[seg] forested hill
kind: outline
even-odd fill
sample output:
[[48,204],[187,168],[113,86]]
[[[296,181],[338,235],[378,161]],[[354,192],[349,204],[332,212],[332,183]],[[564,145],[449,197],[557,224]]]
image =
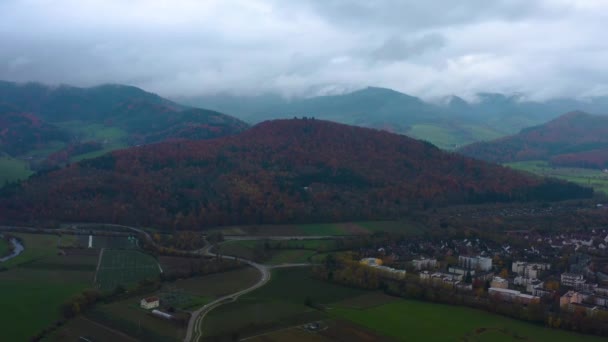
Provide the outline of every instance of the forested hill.
[[43,121],[34,115],[22,112],[11,106],[0,103],[0,157],[4,153],[11,155],[20,155],[30,150],[46,146],[49,143],[55,141],[68,142],[69,136],[59,128]]
[[[174,139],[208,139],[239,133],[250,126],[235,118],[213,111],[182,106],[138,88],[124,85],[105,85],[88,88],[83,88],[68,86],[51,86],[35,83],[16,83],[0,81],[0,156],[5,155],[26,164],[31,170],[38,170],[68,163],[116,149]],[[5,171],[0,164],[0,173]]]
[[503,167],[445,152],[427,143],[387,132],[310,119],[293,119],[264,122],[238,135],[213,140],[169,142],[116,151],[101,157],[73,164],[67,168],[34,176],[21,185],[4,189],[0,203],[0,217],[8,221],[91,221],[153,226],[165,229],[198,229],[211,226],[232,224],[331,221],[390,218],[418,209],[449,204],[497,201],[557,200],[592,196],[592,190],[569,183],[532,177]]
[[596,168],[608,168],[608,116],[596,116],[581,112],[570,112],[545,124],[525,129],[518,134],[493,141],[476,143],[464,147],[458,151],[472,157],[494,162],[508,162],[532,160],[545,160],[556,166],[570,166]]

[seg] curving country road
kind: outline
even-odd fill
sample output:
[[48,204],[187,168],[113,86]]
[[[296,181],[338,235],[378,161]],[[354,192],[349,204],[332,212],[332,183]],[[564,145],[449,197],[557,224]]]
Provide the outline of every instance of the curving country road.
[[[203,333],[202,324],[205,317],[212,310],[222,305],[236,301],[239,297],[265,285],[270,280],[271,276],[270,269],[275,268],[298,267],[312,266],[308,263],[301,263],[274,265],[270,266],[256,263],[252,261],[231,256],[219,255],[225,259],[237,259],[242,262],[246,263],[252,267],[256,268],[261,274],[261,278],[253,285],[248,288],[244,289],[232,294],[221,297],[209,303],[197,310],[191,313],[191,317],[189,321],[186,337],[184,338],[184,342],[198,342],[202,337]],[[209,250],[213,246],[209,245],[200,250],[203,255],[210,256],[218,256]]]
[[[270,280],[271,276],[270,270],[274,268],[301,267],[307,267],[313,265],[309,263],[299,263],[272,265],[266,265],[257,263],[250,260],[224,255],[218,255],[224,259],[228,259],[237,260],[257,269],[261,274],[260,279],[253,285],[248,288],[244,289],[232,294],[221,297],[205,305],[192,313],[188,324],[187,333],[184,342],[196,342],[200,340],[203,334],[202,325],[204,319],[207,314],[214,309],[222,305],[236,301],[239,297],[265,285]],[[328,238],[324,236],[296,236],[276,236],[268,237],[252,236],[248,237],[232,238],[235,240],[243,240],[247,239],[251,240],[266,239],[278,240],[297,239],[311,239]],[[105,226],[112,226],[127,229],[142,235],[147,242],[157,247],[159,247],[146,230],[134,227],[114,224],[102,224]],[[214,246],[209,244],[200,250],[187,251],[194,254],[216,257],[219,256],[209,250]],[[37,229],[29,227],[0,227],[4,229],[18,230]],[[73,225],[83,227],[101,225],[93,223],[79,223]]]

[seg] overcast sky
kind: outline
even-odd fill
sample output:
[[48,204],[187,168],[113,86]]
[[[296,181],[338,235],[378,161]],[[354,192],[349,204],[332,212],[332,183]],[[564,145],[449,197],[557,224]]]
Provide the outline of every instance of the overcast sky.
[[15,81],[35,81],[85,86],[103,83],[123,83],[139,86],[166,96],[191,95],[220,92],[247,94],[275,91],[291,96],[341,92],[371,85],[387,87],[428,99],[453,94],[469,98],[476,92],[524,93],[535,100],[563,96],[582,97],[608,94],[608,1],[600,0],[411,0],[52,0],[0,0],[0,79]]

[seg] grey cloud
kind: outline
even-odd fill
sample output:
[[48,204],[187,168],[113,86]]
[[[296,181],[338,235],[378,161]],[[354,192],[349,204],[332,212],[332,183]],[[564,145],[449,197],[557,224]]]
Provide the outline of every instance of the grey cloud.
[[441,0],[412,1],[398,0],[310,0],[294,1],[272,0],[89,0],[2,0],[0,6],[0,79],[90,85],[107,82],[132,84],[168,96],[219,92],[250,93],[276,92],[290,96],[331,93],[373,85],[387,87],[427,98],[454,94],[471,98],[476,92],[522,92],[539,99],[568,95],[579,96],[608,92],[608,44],[602,38],[608,16],[608,3],[590,0],[475,0],[448,2]]
[[404,60],[411,56],[420,55],[430,50],[436,50],[446,45],[446,39],[443,35],[436,34],[426,34],[421,37],[407,40],[401,37],[395,36],[387,39],[380,47],[373,51],[371,55],[372,59],[380,61],[391,61]]

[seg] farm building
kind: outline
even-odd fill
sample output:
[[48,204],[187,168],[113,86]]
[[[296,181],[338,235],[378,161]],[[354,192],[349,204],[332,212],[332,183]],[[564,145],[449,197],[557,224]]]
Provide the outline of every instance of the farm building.
[[159,302],[159,298],[157,297],[149,297],[141,299],[140,304],[141,308],[146,309],[153,309],[159,307],[160,303]]

